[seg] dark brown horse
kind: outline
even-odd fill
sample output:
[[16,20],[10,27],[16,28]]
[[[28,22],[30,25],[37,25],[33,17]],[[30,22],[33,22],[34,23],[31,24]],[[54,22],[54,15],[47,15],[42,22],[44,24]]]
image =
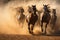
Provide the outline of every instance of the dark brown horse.
[[[34,28],[34,26],[37,20],[38,20],[38,17],[36,13],[36,6],[34,5],[32,7],[30,7],[31,9],[29,9],[29,13],[30,13],[29,18],[25,20],[27,20],[27,23],[28,23],[28,30],[29,30],[29,33],[32,33],[33,34],[33,28]],[[31,26],[31,25],[33,25]],[[31,27],[31,28],[30,28]]]
[[[48,25],[51,18],[50,13],[50,9],[49,11],[48,5],[42,5],[44,6],[43,9],[44,10],[41,20],[41,28],[43,33],[43,30],[45,35],[46,34],[46,30],[47,26]],[[43,29],[43,23],[46,23],[45,27],[45,31]]]

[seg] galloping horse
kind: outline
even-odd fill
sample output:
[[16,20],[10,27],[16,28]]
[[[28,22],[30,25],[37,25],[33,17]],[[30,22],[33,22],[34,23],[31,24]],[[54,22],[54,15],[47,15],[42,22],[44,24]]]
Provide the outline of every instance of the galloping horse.
[[24,9],[21,7],[20,8],[20,18],[19,19],[22,23],[25,18],[25,15],[22,13],[24,13]]
[[[28,7],[31,9],[28,10],[30,14],[29,16],[28,14],[29,18],[27,19],[25,20],[27,20],[29,33],[33,34],[33,29],[35,24],[38,19],[38,17],[36,13],[36,5],[31,6],[33,7]],[[31,27],[31,25],[32,25],[32,26]]]
[[18,18],[19,24],[21,24],[23,28],[23,25],[25,20],[25,16],[24,13],[23,15],[24,11],[23,7],[19,7],[18,13],[19,12]]
[[[51,18],[50,11],[48,7],[48,5],[42,5],[44,6],[43,9],[43,11],[44,9],[43,14],[41,18],[41,25],[42,33],[44,31],[44,34],[46,34],[46,30],[47,26],[48,25]],[[43,29],[43,23],[46,23],[45,27],[45,31]]]
[[56,23],[57,17],[56,13],[56,9],[52,9],[52,13],[53,13],[51,20],[51,24],[53,30],[54,28]]

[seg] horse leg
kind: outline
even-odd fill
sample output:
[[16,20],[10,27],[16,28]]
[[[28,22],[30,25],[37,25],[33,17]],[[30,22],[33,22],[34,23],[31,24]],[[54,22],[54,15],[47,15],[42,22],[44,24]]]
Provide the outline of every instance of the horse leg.
[[31,33],[33,33],[34,25],[32,25],[31,28]]
[[30,24],[28,24],[28,29],[30,34],[31,33],[30,28]]
[[46,35],[46,30],[48,23],[46,23],[45,29],[45,33]]
[[41,22],[41,27],[43,33],[43,22]]
[[23,19],[22,24],[22,28],[23,28],[25,20],[26,19]]

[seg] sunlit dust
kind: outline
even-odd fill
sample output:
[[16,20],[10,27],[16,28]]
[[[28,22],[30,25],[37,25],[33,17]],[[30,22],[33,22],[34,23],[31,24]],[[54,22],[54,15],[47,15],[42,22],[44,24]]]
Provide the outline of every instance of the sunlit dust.
[[[22,28],[22,24],[19,24],[19,21],[18,21],[16,16],[18,16],[19,12],[18,11],[19,9],[17,9],[18,7],[23,7],[25,11],[24,13],[25,14],[25,17],[29,13],[27,12],[28,6],[31,6],[31,5],[36,5],[38,10],[41,11],[42,8],[43,8],[43,4],[49,4],[50,7],[51,7],[51,9],[57,9],[58,10],[57,7],[59,6],[56,4],[56,2],[51,3],[52,1],[49,0],[48,1],[45,0],[45,1],[44,0],[43,1],[41,0],[41,1],[29,1],[29,2],[12,1],[4,5],[5,5],[0,7],[0,32],[1,34],[22,34],[22,35],[29,35],[29,32],[28,32],[28,25],[27,24],[26,21],[24,23]],[[40,30],[41,31],[41,29],[39,25],[36,26],[36,25],[35,26],[36,28],[34,30],[35,33],[37,33],[37,34],[40,32],[38,30]],[[59,23],[58,21],[57,23]],[[58,12],[59,15],[59,12]],[[37,27],[37,26],[39,26]],[[49,1],[49,2],[48,2]],[[59,21],[59,20],[58,20]],[[58,29],[58,28],[57,29]],[[51,30],[51,29],[50,29]],[[38,32],[38,33],[37,32]]]

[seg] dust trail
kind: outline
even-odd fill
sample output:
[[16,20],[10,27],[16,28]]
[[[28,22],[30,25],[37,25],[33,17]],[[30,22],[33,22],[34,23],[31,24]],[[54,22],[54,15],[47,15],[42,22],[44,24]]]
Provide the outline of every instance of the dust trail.
[[[24,32],[25,29],[23,27],[22,29],[20,24],[19,26],[17,19],[16,18],[17,10],[14,8],[21,6],[20,3],[14,1],[15,2],[10,2],[0,7],[0,34],[27,34],[25,33]],[[17,3],[18,5],[15,4]],[[26,31],[25,30],[25,32],[26,32]]]
[[[26,7],[33,5],[37,4],[36,5],[38,10],[42,10],[41,9],[43,6],[43,4],[50,4],[51,8],[56,8],[57,9],[57,13],[58,19],[56,20],[58,20],[57,24],[58,28],[56,29],[60,28],[59,25],[60,27],[60,21],[59,23],[60,18],[59,20],[60,14],[58,13],[60,13],[59,9],[60,10],[59,6],[60,7],[56,2],[57,1],[47,0],[49,1],[45,0],[46,1],[42,0],[44,1],[40,0],[36,1],[38,0],[27,0],[29,1],[23,0],[25,1],[19,0],[13,0],[11,1],[5,3],[7,4],[3,4],[3,2],[0,6],[0,33],[5,34],[25,34],[23,35],[30,34],[28,32],[27,23],[25,22],[23,26],[25,27],[21,28],[21,25],[19,25],[18,21],[16,17],[16,16],[18,13],[16,9],[15,8],[19,7],[23,7],[25,11],[24,14],[27,15],[28,14],[27,10],[28,8]],[[41,30],[39,26],[37,27],[35,24],[35,29],[33,30],[38,30],[36,29]]]

